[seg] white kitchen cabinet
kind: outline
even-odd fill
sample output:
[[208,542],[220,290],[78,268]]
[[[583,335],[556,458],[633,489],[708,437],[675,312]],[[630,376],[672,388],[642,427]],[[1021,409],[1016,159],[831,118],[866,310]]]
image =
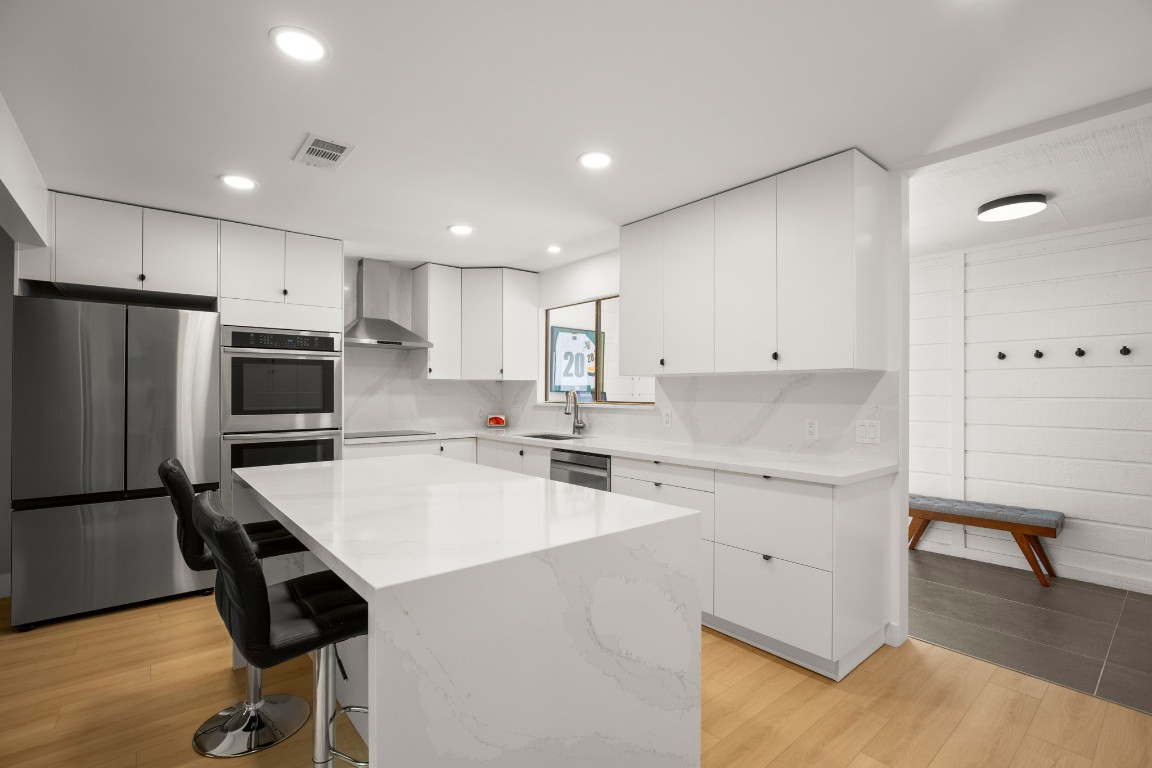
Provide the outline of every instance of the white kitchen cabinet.
[[664,352],[664,215],[659,215],[624,226],[620,232],[620,373],[625,376],[654,376],[663,374]]
[[480,439],[477,443],[476,463],[483,465],[544,478],[548,478],[550,474],[551,448]]
[[461,272],[459,268],[435,264],[425,264],[413,271],[413,331],[433,344],[432,348],[426,350],[425,376],[429,379],[457,380],[461,378],[462,349],[461,344],[462,323],[461,310]]
[[714,558],[715,544],[708,540],[701,540],[701,569],[699,585],[701,604],[701,612],[709,614],[714,613]]
[[526,474],[547,479],[550,479],[551,455],[551,449],[546,447],[523,445],[523,450],[521,471]]
[[346,444],[343,448],[343,459],[348,459],[413,455],[429,455],[440,456],[440,440],[428,440],[426,441],[404,441]]
[[463,270],[461,277],[461,378],[471,380],[535,380],[539,375],[539,338],[538,275],[511,269],[484,268]]
[[469,463],[476,463],[477,445],[477,441],[473,438],[461,438],[459,439],[450,439],[440,441],[441,456],[444,458],[452,459]]
[[61,283],[128,289],[141,288],[143,208],[136,206],[57,193],[55,220],[55,281]]
[[718,195],[715,199],[715,368],[716,373],[774,371],[778,368],[774,355],[777,351],[777,179],[770,177]]
[[709,492],[714,490],[715,472],[710,469],[669,463],[656,460],[650,460],[615,457],[612,462],[613,482],[622,477],[660,483]]
[[777,277],[779,370],[850,369],[884,369],[886,365],[885,333],[887,308],[883,221],[887,187],[886,172],[854,149],[783,173],[777,177]]
[[712,373],[715,369],[715,303],[714,284],[715,262],[715,199],[708,198],[672,210],[664,214],[663,281],[663,372],[668,375]]
[[343,245],[340,240],[287,232],[284,245],[284,302],[291,304],[340,308],[343,302]]
[[284,276],[285,232],[278,230],[226,221],[220,223],[220,297],[284,303]]
[[833,576],[830,572],[801,565],[776,557],[767,559],[761,554],[717,543],[715,547],[714,602],[715,615],[765,636],[825,659],[832,657],[833,593]]
[[145,277],[140,286],[148,290],[202,296],[218,296],[218,262],[219,220],[153,209],[143,209],[142,272]]
[[612,483],[612,492],[695,510],[702,512],[701,529],[701,539],[715,540],[715,495],[710,492],[675,486],[659,481],[648,481],[619,476],[614,473]]
[[809,566],[831,571],[833,567],[833,486],[752,475],[717,472],[716,493],[717,515],[715,537],[717,542],[776,557]]

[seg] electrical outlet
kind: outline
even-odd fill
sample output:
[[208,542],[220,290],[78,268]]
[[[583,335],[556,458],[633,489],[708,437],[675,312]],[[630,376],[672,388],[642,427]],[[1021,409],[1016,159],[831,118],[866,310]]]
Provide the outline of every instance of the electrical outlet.
[[819,436],[818,425],[818,420],[814,418],[807,418],[805,422],[805,437],[809,440],[817,440]]
[[879,444],[879,421],[871,420],[856,420],[856,442],[866,444]]
[[672,413],[671,409],[663,409],[662,414],[663,419],[663,423],[665,427],[672,427]]

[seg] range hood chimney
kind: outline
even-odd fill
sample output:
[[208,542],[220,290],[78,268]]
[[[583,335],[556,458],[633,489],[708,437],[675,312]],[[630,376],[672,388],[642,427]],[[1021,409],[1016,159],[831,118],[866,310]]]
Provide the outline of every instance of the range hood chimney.
[[391,268],[386,262],[359,259],[356,268],[355,296],[357,312],[356,319],[344,329],[344,343],[386,349],[424,349],[433,347],[431,343],[386,316],[388,312],[388,291]]

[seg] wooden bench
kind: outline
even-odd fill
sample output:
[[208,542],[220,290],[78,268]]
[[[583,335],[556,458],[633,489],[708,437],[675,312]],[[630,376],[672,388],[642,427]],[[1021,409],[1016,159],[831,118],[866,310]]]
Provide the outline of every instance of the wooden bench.
[[1049,582],[1045,575],[1052,576],[1056,575],[1040,541],[1039,536],[1055,538],[1064,525],[1064,514],[1052,511],[913,495],[909,499],[909,514],[912,519],[909,528],[909,549],[914,549],[931,522],[939,521],[1006,531],[1012,535],[1041,585],[1048,588]]

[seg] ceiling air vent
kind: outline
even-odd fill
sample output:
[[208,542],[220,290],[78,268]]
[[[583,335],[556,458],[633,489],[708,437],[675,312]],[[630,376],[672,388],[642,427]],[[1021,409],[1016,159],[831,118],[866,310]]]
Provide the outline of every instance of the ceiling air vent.
[[354,147],[346,143],[339,142],[313,134],[309,134],[295,156],[293,160],[312,166],[337,170],[342,164]]

